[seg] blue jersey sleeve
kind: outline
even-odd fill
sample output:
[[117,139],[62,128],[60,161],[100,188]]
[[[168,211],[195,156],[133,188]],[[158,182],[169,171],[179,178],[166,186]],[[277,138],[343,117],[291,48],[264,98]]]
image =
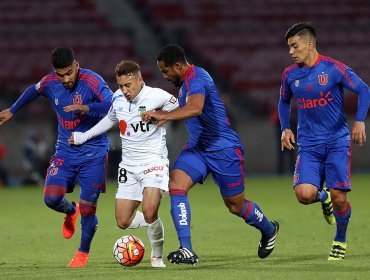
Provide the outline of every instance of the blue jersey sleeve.
[[18,99],[11,107],[10,110],[10,112],[14,114],[25,105],[30,102],[36,99],[39,95],[38,91],[36,89],[36,85],[34,84],[30,86],[29,86]]
[[278,107],[279,119],[280,119],[281,129],[282,131],[290,128],[290,124],[289,121],[290,117],[291,99],[293,94],[289,86],[287,76],[287,71],[284,71],[281,81],[280,96]]
[[194,94],[202,94],[204,97],[206,94],[205,87],[199,79],[191,79],[188,81],[189,85],[188,87],[189,91],[187,94],[187,96],[190,96]]
[[348,67],[345,70],[340,67],[335,68],[340,72],[341,82],[343,87],[358,94],[358,109],[356,115],[356,121],[364,121],[366,117],[368,110],[370,98],[370,94],[368,86],[362,81],[352,69]]

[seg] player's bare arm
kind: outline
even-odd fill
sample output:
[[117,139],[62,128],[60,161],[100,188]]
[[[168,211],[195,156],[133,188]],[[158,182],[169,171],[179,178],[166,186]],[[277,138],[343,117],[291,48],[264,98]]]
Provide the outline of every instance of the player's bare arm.
[[6,122],[10,120],[13,116],[13,113],[11,113],[10,109],[6,109],[1,112],[0,113],[0,125],[1,125]]
[[149,121],[153,119],[155,120],[162,121],[180,120],[189,118],[200,115],[202,112],[204,104],[204,96],[201,94],[193,94],[187,98],[187,101],[184,107],[179,107],[169,112],[161,111],[151,111],[143,113],[142,117],[144,121]]
[[295,138],[294,134],[290,129],[286,129],[282,132],[281,141],[281,149],[283,152],[284,148],[285,148],[289,150],[294,150]]
[[351,138],[353,143],[358,145],[361,146],[366,142],[366,136],[365,127],[365,123],[361,121],[355,121],[353,126],[352,131]]
[[76,110],[83,112],[89,112],[89,107],[87,105],[77,104],[72,104],[74,105],[69,105],[64,107],[63,109],[65,112],[78,111]]

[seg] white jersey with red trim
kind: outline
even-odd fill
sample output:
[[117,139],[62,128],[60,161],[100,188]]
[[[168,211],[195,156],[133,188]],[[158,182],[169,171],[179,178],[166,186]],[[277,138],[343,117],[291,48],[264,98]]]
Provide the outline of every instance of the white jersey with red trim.
[[159,88],[154,88],[144,85],[138,95],[131,101],[127,101],[123,93],[120,89],[114,93],[112,105],[106,117],[114,123],[119,123],[120,131],[120,135],[122,142],[122,163],[125,165],[136,165],[147,164],[151,162],[161,161],[168,158],[168,153],[166,143],[166,130],[165,126],[156,127],[156,122],[144,122],[141,117],[143,112],[159,109],[165,111],[172,111],[178,107],[178,101],[173,95]]

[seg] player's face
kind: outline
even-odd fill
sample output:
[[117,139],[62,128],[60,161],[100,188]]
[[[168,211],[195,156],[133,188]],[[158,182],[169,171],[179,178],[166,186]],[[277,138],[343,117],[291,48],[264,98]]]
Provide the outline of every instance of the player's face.
[[168,81],[173,84],[177,87],[179,87],[181,80],[181,75],[179,67],[180,66],[176,64],[172,66],[166,66],[164,62],[162,61],[157,61],[157,64],[159,68],[162,73],[162,77]]
[[74,87],[77,80],[79,65],[80,64],[76,61],[74,61],[72,65],[64,68],[58,68],[54,69],[60,81],[66,89],[71,89]]
[[310,46],[311,46],[309,41],[303,37],[297,36],[298,35],[291,37],[287,41],[289,49],[289,53],[293,59],[295,63],[302,64],[307,64],[305,63],[309,58],[310,50]]
[[138,95],[142,88],[143,84],[142,77],[138,75],[125,75],[121,76],[116,76],[118,86],[119,86],[125,97],[128,101],[131,101]]

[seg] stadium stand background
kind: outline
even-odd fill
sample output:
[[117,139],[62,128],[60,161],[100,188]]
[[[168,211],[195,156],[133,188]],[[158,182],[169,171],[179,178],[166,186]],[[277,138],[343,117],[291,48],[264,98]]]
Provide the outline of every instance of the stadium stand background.
[[[0,57],[2,64],[0,68],[0,109],[6,108],[15,101],[27,85],[37,82],[51,70],[49,54],[55,46],[68,45],[74,48],[81,67],[91,69],[102,75],[114,92],[117,88],[113,71],[114,66],[122,59],[134,60],[141,64],[144,79],[148,85],[161,87],[175,94],[175,90],[162,78],[155,63],[156,54],[162,45],[173,42],[183,45],[188,52],[190,62],[205,67],[214,77],[244,144],[246,152],[246,165],[249,173],[273,173],[276,168],[276,139],[273,125],[270,121],[270,115],[277,105],[281,74],[284,68],[292,63],[283,37],[287,28],[297,21],[311,21],[317,29],[319,52],[337,59],[353,68],[366,83],[370,84],[370,1],[362,0],[303,0],[298,3],[293,0],[212,0],[190,0],[186,1],[160,0],[76,0],[52,1],[2,0],[0,4]],[[19,164],[21,155],[20,149],[29,127],[38,127],[52,147],[55,141],[55,117],[50,105],[41,98],[22,109],[11,123],[0,128],[0,141],[6,145],[5,161],[12,177],[22,177],[22,169]],[[181,123],[169,125],[170,159],[174,158],[187,138]],[[369,154],[370,148],[369,144],[361,149],[355,147],[353,153],[353,166],[358,169],[370,170],[370,159],[361,155]],[[119,134],[112,131],[111,168],[115,168],[120,152]],[[346,108],[350,122],[356,109],[357,99],[354,94],[346,94]]]

